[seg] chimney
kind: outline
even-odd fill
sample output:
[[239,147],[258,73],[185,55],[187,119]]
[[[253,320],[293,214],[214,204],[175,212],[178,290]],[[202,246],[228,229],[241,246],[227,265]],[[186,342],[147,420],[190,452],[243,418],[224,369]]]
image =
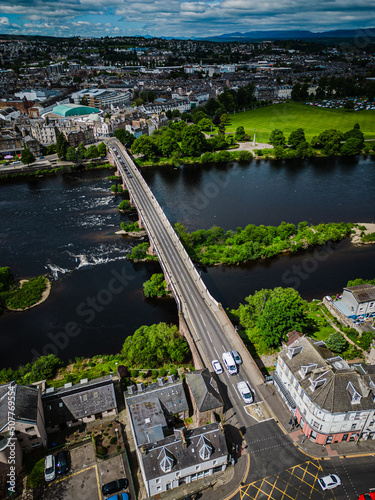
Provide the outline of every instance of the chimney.
[[182,442],[182,446],[184,450],[185,449],[187,448],[187,443],[184,431],[184,429],[183,427],[180,431],[181,438]]
[[157,378],[158,387],[159,386],[161,387],[164,386],[164,377],[161,377]]
[[168,375],[167,378],[168,383],[172,383],[176,380],[174,380],[174,375]]
[[130,395],[134,394],[135,390],[135,385],[131,385],[127,387],[127,389],[128,395]]
[[144,386],[143,382],[139,382],[141,383],[137,383],[137,389],[140,393],[141,392],[144,390]]

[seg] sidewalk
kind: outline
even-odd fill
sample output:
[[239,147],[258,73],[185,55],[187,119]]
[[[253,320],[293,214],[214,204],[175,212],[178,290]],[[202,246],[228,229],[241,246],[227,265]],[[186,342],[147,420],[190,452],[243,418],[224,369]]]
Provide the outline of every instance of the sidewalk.
[[349,442],[335,443],[327,445],[323,445],[317,444],[303,434],[302,430],[298,427],[292,430],[289,423],[290,419],[293,415],[286,406],[276,388],[272,383],[268,385],[258,386],[257,389],[266,403],[267,403],[275,417],[275,420],[286,435],[289,435],[295,444],[303,452],[314,458],[323,459],[328,459],[332,457],[345,457],[356,456],[375,455],[375,440],[361,441],[357,444],[354,442]]

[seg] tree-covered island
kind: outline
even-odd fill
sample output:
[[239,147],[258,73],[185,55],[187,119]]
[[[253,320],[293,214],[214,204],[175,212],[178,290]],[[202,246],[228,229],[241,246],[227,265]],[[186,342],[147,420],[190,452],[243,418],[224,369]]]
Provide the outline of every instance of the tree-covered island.
[[36,305],[42,301],[48,296],[50,288],[50,283],[46,276],[44,275],[21,281],[18,287],[16,283],[10,268],[8,267],[0,267],[0,312],[5,308],[12,310],[22,310],[27,309]]
[[310,225],[307,221],[299,222],[297,228],[294,224],[283,222],[278,226],[267,226],[250,224],[243,229],[239,227],[235,230],[224,231],[224,229],[215,226],[207,230],[199,230],[189,233],[181,223],[175,224],[175,229],[187,252],[193,260],[207,266],[218,264],[238,264],[246,261],[269,258],[285,252],[294,252],[314,246],[322,245],[330,241],[339,241],[349,236],[353,227],[352,223],[322,223],[318,225]]

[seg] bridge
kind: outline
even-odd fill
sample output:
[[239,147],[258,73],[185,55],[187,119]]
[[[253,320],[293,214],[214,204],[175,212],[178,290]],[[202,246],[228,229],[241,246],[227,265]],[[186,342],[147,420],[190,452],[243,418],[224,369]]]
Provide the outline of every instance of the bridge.
[[[229,376],[226,370],[219,378],[226,386],[225,392],[228,396],[227,404],[231,407],[237,406],[238,402],[243,403],[237,391],[236,385],[239,380],[247,380],[252,388],[264,384],[264,378],[236,331],[221,305],[212,297],[187,253],[180,240],[135,164],[125,148],[116,138],[106,139],[111,164],[117,167],[118,172],[122,179],[124,188],[128,189],[130,200],[138,211],[140,226],[146,230],[150,241],[150,251],[157,255],[168,285],[172,292],[178,307],[180,322],[180,331],[187,339],[192,352],[196,369],[207,367],[212,370],[211,362],[214,358],[221,361],[223,352],[235,349],[241,354],[244,362],[240,369],[241,375]],[[244,412],[240,412],[247,426],[249,417]],[[249,375],[251,371],[251,381]]]

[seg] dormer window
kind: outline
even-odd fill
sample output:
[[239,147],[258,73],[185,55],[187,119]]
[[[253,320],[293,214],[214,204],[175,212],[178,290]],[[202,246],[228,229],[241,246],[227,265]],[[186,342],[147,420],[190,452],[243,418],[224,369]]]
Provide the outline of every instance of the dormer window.
[[291,359],[296,355],[302,352],[303,348],[303,346],[296,346],[292,347],[289,347],[288,350],[288,355],[289,359]]
[[313,392],[319,387],[325,384],[326,380],[325,378],[318,378],[320,379],[312,380],[311,383],[310,388]]
[[163,447],[160,453],[159,452],[158,461],[160,458],[160,467],[163,471],[165,473],[170,472],[172,469],[175,461],[173,456],[171,452],[164,447]]
[[308,364],[310,365],[301,366],[300,370],[299,371],[301,377],[304,378],[309,373],[313,370],[317,368],[317,364]]
[[348,382],[347,386],[346,388],[349,393],[351,397],[351,404],[358,404],[361,402],[362,396],[354,387],[352,383],[353,382]]
[[209,440],[203,436],[201,436],[198,443],[198,446],[200,446],[199,451],[199,456],[200,456],[202,460],[207,460],[211,457],[213,450],[213,448]]

